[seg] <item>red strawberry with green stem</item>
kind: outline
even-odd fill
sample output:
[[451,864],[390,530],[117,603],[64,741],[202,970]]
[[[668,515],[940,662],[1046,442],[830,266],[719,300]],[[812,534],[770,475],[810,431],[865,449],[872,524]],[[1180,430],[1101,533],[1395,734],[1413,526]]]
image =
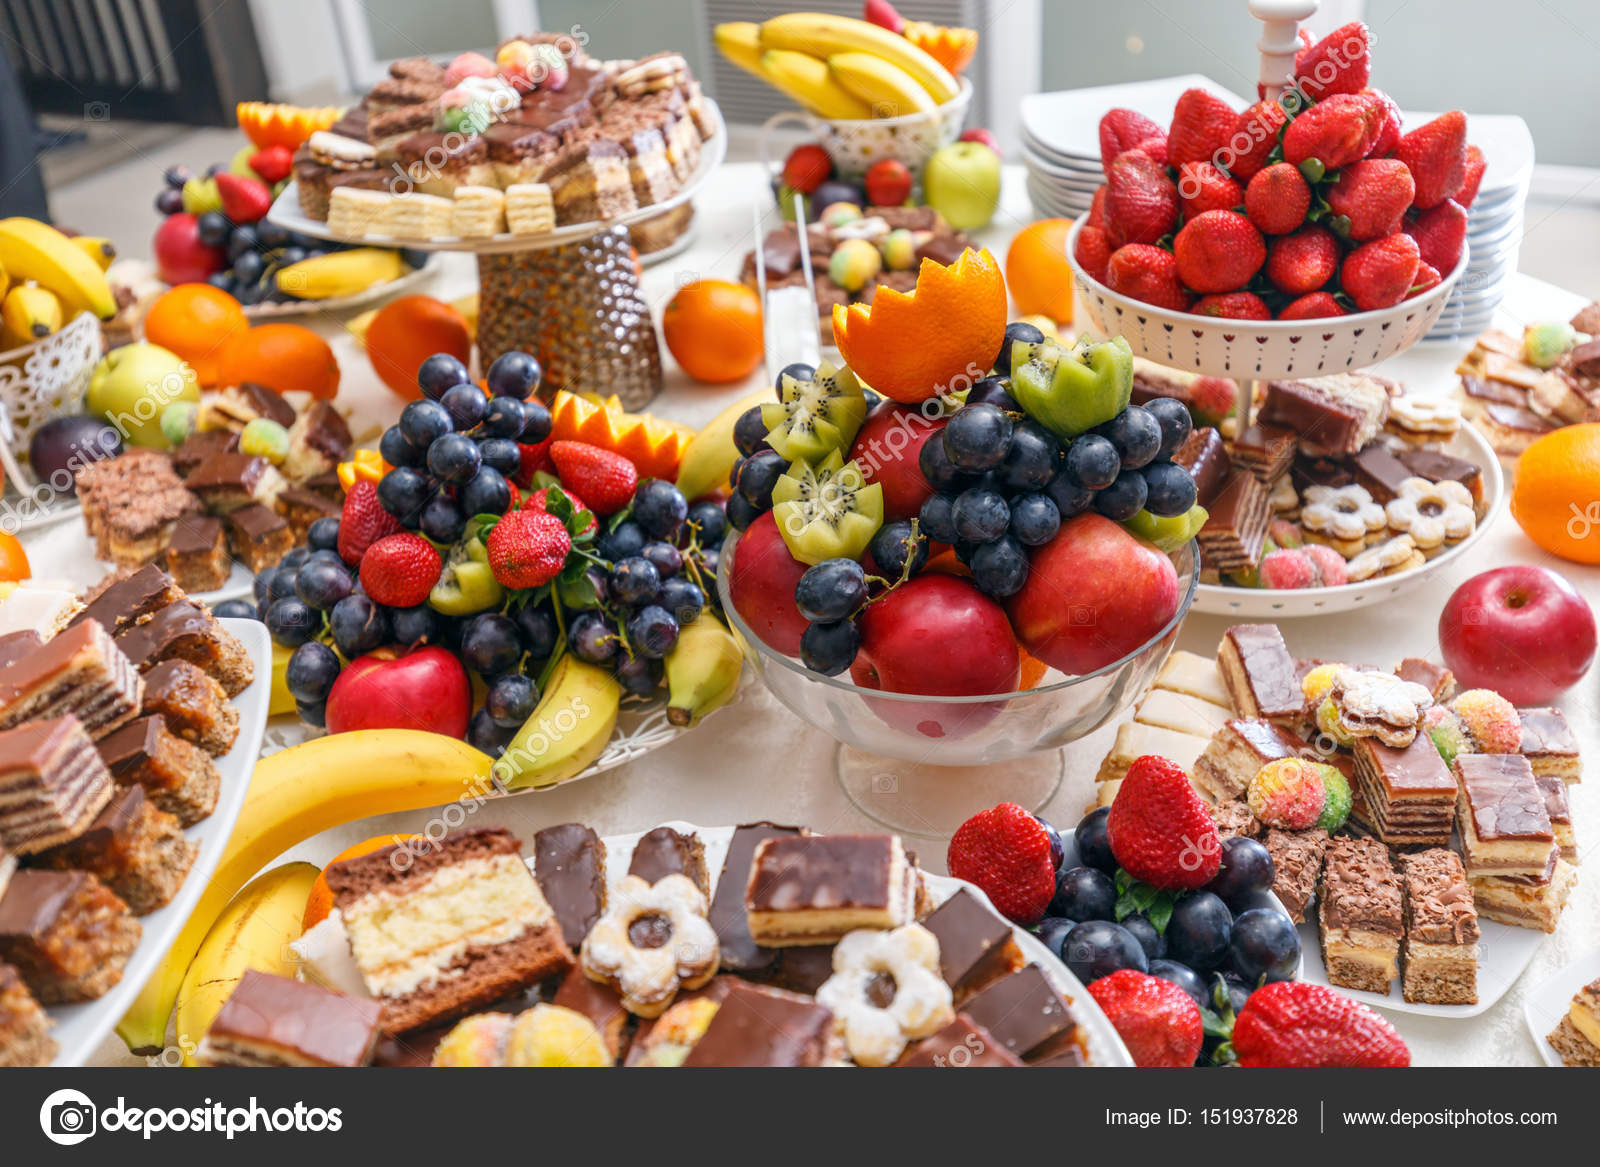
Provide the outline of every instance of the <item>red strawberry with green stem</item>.
[[1409,168],[1397,159],[1370,158],[1352,163],[1339,171],[1336,179],[1324,188],[1323,194],[1330,210],[1346,220],[1345,235],[1353,241],[1364,242],[1390,235],[1399,230],[1404,213],[1410,206],[1415,194],[1415,186]]
[[1238,113],[1222,99],[1201,88],[1191,88],[1180,95],[1175,105],[1172,122],[1166,136],[1168,165],[1179,166],[1186,162],[1213,162],[1225,153]]
[[1284,130],[1282,140],[1284,161],[1302,169],[1309,181],[1320,181],[1324,174],[1365,157],[1381,131],[1385,112],[1384,104],[1372,94],[1337,94],[1312,106],[1297,116]]
[[1276,319],[1284,320],[1320,319],[1346,315],[1345,309],[1338,303],[1333,294],[1325,291],[1317,291],[1299,297],[1283,308]]
[[1215,823],[1181,766],[1170,760],[1152,754],[1135,759],[1114,799],[1107,821],[1108,839],[1114,858],[1129,875],[1162,890],[1192,890],[1203,886],[1215,876],[1220,866],[1220,845]]
[[1421,258],[1416,241],[1406,234],[1397,234],[1365,244],[1346,257],[1340,271],[1340,286],[1360,311],[1370,311],[1389,307],[1399,302],[1410,291]]
[[1108,262],[1104,283],[1111,290],[1137,300],[1177,311],[1186,311],[1191,300],[1179,281],[1175,259],[1172,253],[1148,244],[1129,244],[1114,251]]
[[560,574],[572,549],[571,539],[565,524],[557,517],[542,511],[526,508],[503,515],[497,520],[486,541],[491,572],[497,581],[507,588],[536,588],[548,583]]
[[1368,157],[1378,158],[1389,156],[1398,144],[1401,136],[1402,116],[1397,104],[1386,92],[1375,89],[1369,89],[1365,92],[1382,103],[1384,111],[1382,122],[1377,135],[1368,152]]
[[1204,1039],[1202,1014],[1191,997],[1174,983],[1131,969],[1122,969],[1093,982],[1087,989],[1126,1046],[1136,1065],[1142,1068],[1185,1068],[1193,1065],[1201,1050]]
[[360,562],[360,581],[367,595],[376,602],[390,607],[407,608],[424,603],[442,573],[442,560],[436,549],[422,536],[408,531],[380,538],[367,549]]
[[1253,991],[1233,1023],[1231,1041],[1219,1050],[1220,1060],[1234,1059],[1243,1067],[1307,1068],[1311,1067],[1365,1068],[1410,1066],[1409,1048],[1391,1024],[1377,1012],[1320,984],[1279,980]]
[[1262,266],[1266,257],[1266,249],[1261,234],[1248,218],[1233,211],[1207,211],[1185,225],[1174,238],[1173,251],[1178,276],[1185,287],[1200,293],[1229,292],[1242,289]]
[[1191,162],[1180,165],[1177,186],[1184,220],[1191,219],[1209,210],[1231,210],[1243,202],[1243,190],[1238,182],[1209,162]]
[[1425,262],[1420,262],[1411,290],[1405,298],[1408,299],[1422,294],[1442,282],[1442,277],[1437,269]]
[[1441,273],[1452,271],[1460,260],[1466,241],[1468,226],[1468,215],[1465,209],[1453,200],[1448,199],[1420,213],[1404,229],[1417,243],[1421,260]]
[[1293,231],[1302,224],[1311,205],[1311,189],[1297,167],[1286,163],[1277,163],[1266,167],[1251,178],[1245,190],[1244,203],[1249,220],[1264,234],[1283,235]]
[[383,508],[377,497],[376,485],[370,480],[357,478],[345,498],[341,513],[337,550],[344,562],[353,567],[360,564],[365,553],[371,545],[381,538],[399,533],[404,530],[400,521]]
[[998,911],[1016,923],[1027,926],[1041,918],[1055,891],[1056,881],[1049,834],[1038,819],[1016,803],[1003,803],[970,817],[952,836],[947,852],[947,867],[951,876],[971,882],[984,891]]
[[610,451],[584,443],[563,440],[552,443],[549,452],[564,485],[569,486],[585,500],[594,514],[605,517],[629,504],[638,484],[637,470],[629,459]]
[[1227,169],[1240,183],[1246,183],[1268,164],[1270,153],[1278,146],[1280,130],[1287,121],[1288,116],[1279,102],[1271,100],[1262,100],[1249,107],[1236,119],[1228,140]]
[[1165,132],[1161,126],[1136,111],[1122,108],[1113,108],[1102,115],[1098,127],[1098,136],[1103,168],[1109,177],[1112,162],[1123,153],[1137,147],[1148,139],[1157,138],[1165,139]]
[[1297,87],[1313,100],[1322,100],[1335,94],[1354,94],[1367,87],[1371,72],[1370,33],[1366,25],[1358,20],[1342,26],[1315,43],[1298,51],[1295,58],[1294,75]]
[[1142,153],[1131,150],[1114,160],[1109,171],[1104,210],[1108,240],[1116,247],[1131,243],[1153,243],[1174,229],[1179,211],[1179,199],[1177,190],[1164,168]]
[[1406,164],[1412,173],[1416,188],[1414,206],[1423,210],[1436,206],[1460,192],[1466,177],[1466,115],[1455,109],[1402,136],[1395,149],[1395,156]]

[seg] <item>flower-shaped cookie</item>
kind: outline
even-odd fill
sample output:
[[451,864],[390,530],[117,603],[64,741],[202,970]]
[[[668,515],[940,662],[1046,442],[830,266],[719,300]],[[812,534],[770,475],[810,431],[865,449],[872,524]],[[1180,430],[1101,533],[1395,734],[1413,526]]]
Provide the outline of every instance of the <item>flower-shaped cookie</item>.
[[1318,484],[1307,488],[1303,495],[1304,503],[1300,516],[1301,527],[1306,531],[1345,543],[1364,542],[1369,534],[1383,530],[1387,522],[1383,506],[1376,504],[1366,489],[1355,484],[1338,487]]
[[1392,428],[1408,435],[1426,436],[1434,441],[1454,434],[1460,428],[1461,412],[1458,402],[1448,398],[1427,398],[1400,396],[1390,401],[1389,420]]
[[620,994],[624,1007],[637,1016],[653,1018],[665,1011],[680,988],[694,989],[708,982],[718,969],[720,954],[716,933],[707,920],[708,903],[704,895],[687,876],[671,873],[652,885],[635,875],[627,875],[611,889],[606,910],[582,942],[580,958],[585,973],[592,980],[611,985]]
[[1398,535],[1383,542],[1370,547],[1351,558],[1347,564],[1347,577],[1349,582],[1360,582],[1379,575],[1394,575],[1420,566],[1427,560],[1409,535]]
[[1447,542],[1456,543],[1472,533],[1477,522],[1471,494],[1461,483],[1448,480],[1434,483],[1420,477],[1409,477],[1400,483],[1396,497],[1387,504],[1387,521],[1389,528],[1398,534],[1408,534],[1425,554]]
[[1428,689],[1419,684],[1403,681],[1391,674],[1343,669],[1336,675],[1327,700],[1337,709],[1337,726],[1349,737],[1372,737],[1393,748],[1403,748],[1410,745],[1422,724],[1425,711],[1434,704]]
[[928,930],[915,922],[889,931],[859,930],[845,935],[833,952],[833,975],[816,991],[816,1000],[831,1010],[851,1058],[861,1066],[885,1066],[896,1060],[909,1040],[929,1036],[954,1019],[952,991],[940,973],[938,939]]

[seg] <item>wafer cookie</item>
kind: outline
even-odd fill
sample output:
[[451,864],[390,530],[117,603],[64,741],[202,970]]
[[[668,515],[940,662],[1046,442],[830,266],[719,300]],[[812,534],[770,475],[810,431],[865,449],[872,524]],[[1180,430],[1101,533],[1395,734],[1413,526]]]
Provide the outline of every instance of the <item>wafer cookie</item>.
[[428,239],[449,235],[452,230],[453,200],[414,191],[408,194],[395,196],[387,207],[380,224],[382,233],[398,238]]
[[338,187],[333,190],[330,196],[327,222],[330,232],[340,237],[357,238],[378,232],[380,221],[386,217],[389,204],[396,200],[387,192]]
[[496,188],[469,185],[456,188],[452,217],[453,234],[463,238],[480,238],[501,234],[505,229],[505,214],[506,200],[504,192]]
[[551,187],[542,183],[524,183],[508,186],[505,191],[505,216],[510,232],[516,235],[544,234],[553,230],[556,222]]

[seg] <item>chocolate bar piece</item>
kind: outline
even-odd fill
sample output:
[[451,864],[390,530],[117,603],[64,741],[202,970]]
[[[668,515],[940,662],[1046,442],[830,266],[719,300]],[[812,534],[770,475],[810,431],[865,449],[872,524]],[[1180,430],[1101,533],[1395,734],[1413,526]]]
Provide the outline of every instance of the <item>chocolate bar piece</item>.
[[260,504],[250,504],[230,511],[226,514],[228,541],[234,554],[253,573],[258,573],[270,565],[276,564],[294,545],[294,537],[288,522],[274,510]]
[[1418,684],[1428,690],[1437,704],[1446,701],[1455,693],[1456,685],[1453,673],[1446,667],[1421,658],[1409,657],[1403,659],[1396,668],[1394,676],[1403,681]]
[[1578,744],[1561,710],[1551,707],[1523,709],[1518,711],[1521,723],[1521,738],[1520,751],[1528,760],[1536,775],[1554,775],[1569,783],[1581,780],[1581,758]]
[[1399,857],[1404,891],[1404,918],[1406,935],[1403,953],[1402,991],[1405,1001],[1441,1004],[1476,1004],[1479,926],[1473,898],[1460,857],[1450,849],[1436,848]]
[[748,926],[755,943],[771,947],[834,943],[857,928],[893,928],[913,921],[920,877],[896,835],[836,835],[768,838],[755,851],[745,897]]
[[26,869],[14,875],[0,903],[0,960],[15,966],[35,997],[45,1005],[97,999],[119,982],[127,960],[137,945],[142,930],[123,902],[90,873]]
[[4,851],[27,856],[70,841],[88,828],[112,797],[112,778],[78,719],[70,714],[53,720],[33,722],[0,732],[0,849],[0,863],[16,864]]
[[711,901],[708,918],[717,933],[721,955],[720,968],[749,975],[768,969],[778,954],[773,950],[760,947],[751,937],[745,910],[745,897],[755,851],[762,842],[770,838],[798,837],[803,833],[801,828],[778,825],[765,821],[736,827],[730,839],[714,896]]
[[1250,470],[1264,486],[1270,486],[1287,472],[1297,453],[1297,436],[1294,430],[1261,422],[1257,422],[1236,436],[1231,445],[1232,461]]
[[173,815],[186,827],[208,817],[215,808],[220,788],[220,777],[209,754],[167,731],[163,715],[143,716],[98,742],[98,751],[116,783],[141,785],[155,806]]
[[1464,753],[1457,756],[1452,766],[1460,789],[1456,821],[1469,876],[1476,878],[1499,876],[1542,876],[1548,867],[1551,853],[1557,849],[1545,801],[1526,758],[1519,754],[1490,754]]
[[1455,481],[1466,487],[1473,498],[1475,505],[1481,507],[1483,500],[1482,470],[1475,463],[1435,450],[1411,449],[1402,452],[1397,458],[1412,475],[1424,478],[1431,482]]
[[52,1021],[29,991],[17,969],[8,964],[0,963],[0,1068],[42,1066],[50,1064],[60,1048],[49,1033]]
[[216,1066],[286,1066],[359,1067],[369,1063],[378,1038],[382,1005],[375,1000],[347,995],[312,984],[248,968],[210,1025],[195,1055],[201,1064]]
[[894,1065],[899,1068],[929,1067],[950,1068],[1011,1068],[1024,1066],[1024,1062],[983,1027],[964,1013],[958,1013],[953,1021],[929,1037],[913,1045]]
[[205,609],[190,603],[174,603],[120,633],[115,643],[141,672],[165,660],[184,659],[199,666],[216,679],[230,696],[237,696],[253,679],[253,665],[242,644]]
[[1319,905],[1319,937],[1329,982],[1335,986],[1387,994],[1389,982],[1398,975],[1398,955],[1403,929],[1402,885],[1390,862],[1387,848],[1376,840],[1339,837],[1332,840],[1326,850]]
[[37,865],[59,870],[76,869],[91,872],[127,903],[133,914],[141,916],[166,905],[184,882],[198,849],[184,837],[176,818],[151,804],[141,786],[120,786],[108,804],[81,835],[36,857]]
[[1024,962],[1009,923],[983,904],[966,887],[960,889],[921,922],[938,939],[940,969],[958,1004],[1000,978],[1018,970]]
[[1293,921],[1298,924],[1304,920],[1306,907],[1314,895],[1322,873],[1329,836],[1327,831],[1315,827],[1301,831],[1288,831],[1269,827],[1262,841],[1273,861],[1274,867],[1273,893],[1283,905]]
[[285,483],[280,473],[265,457],[234,453],[219,453],[208,458],[186,477],[184,485],[204,502],[209,510],[223,512],[254,503],[260,503],[270,506]]
[[1410,744],[1402,748],[1391,747],[1372,737],[1358,738],[1354,747],[1356,783],[1361,796],[1359,812],[1353,804],[1352,816],[1388,845],[1444,845],[1449,839],[1456,801],[1456,783],[1427,734],[1418,734]]
[[985,1029],[1011,1053],[1028,1063],[1057,1054],[1069,1046],[1082,1044],[1083,1038],[1069,1007],[1037,964],[1029,964],[1019,971],[996,981],[964,1003],[961,1010],[976,1024]]
[[160,714],[168,731],[216,756],[227,754],[238,735],[239,715],[219,683],[189,661],[171,660],[154,666],[145,675],[145,690],[141,714]]
[[46,720],[74,714],[92,738],[114,730],[136,716],[142,699],[143,683],[133,665],[100,623],[92,620],[70,627],[29,655],[0,670],[0,728],[9,728],[27,721]]
[[683,834],[663,825],[647,833],[636,843],[631,858],[628,873],[639,877],[652,884],[671,874],[684,874],[705,894],[708,888],[703,844],[696,833]]
[[1345,373],[1293,381],[1270,381],[1258,421],[1282,427],[1297,433],[1301,450],[1314,456],[1355,455],[1376,436],[1388,415],[1389,391],[1385,384],[1364,373]]
[[1189,471],[1195,483],[1199,505],[1209,508],[1221,491],[1232,469],[1230,458],[1219,432],[1213,426],[1194,429],[1183,444],[1173,456],[1172,460]]
[[567,944],[575,951],[603,912],[606,904],[605,845],[592,829],[578,823],[568,823],[540,830],[534,836],[535,876],[558,921]]
[[215,518],[196,514],[183,516],[175,524],[171,541],[164,554],[164,565],[184,589],[195,591],[209,591],[219,588],[228,581],[232,566],[221,522]]
[[1354,462],[1356,483],[1364,487],[1376,502],[1385,503],[1397,497],[1405,480],[1416,475],[1387,448],[1375,443],[1362,450],[1356,457]]
[[1263,719],[1291,728],[1304,716],[1305,699],[1297,679],[1295,664],[1276,625],[1259,624],[1229,627],[1224,636],[1218,658],[1234,706],[1242,718]]
[[1204,567],[1221,572],[1237,572],[1252,568],[1259,563],[1270,514],[1270,506],[1267,491],[1253,474],[1242,468],[1232,470],[1223,487],[1208,510],[1208,519],[1197,535]]
[[727,977],[726,994],[706,1030],[687,1055],[683,1066],[764,1067],[819,1066],[826,1056],[835,1018],[827,1007],[791,994],[779,993]]
[[85,608],[74,617],[72,625],[96,620],[114,635],[146,616],[187,597],[171,576],[155,565],[149,565],[122,577],[109,579],[85,597]]
[[1213,734],[1205,750],[1196,762],[1191,773],[1195,785],[1210,798],[1217,801],[1243,797],[1250,783],[1263,766],[1276,759],[1298,756],[1309,748],[1307,743],[1280,725],[1260,719],[1232,719]]

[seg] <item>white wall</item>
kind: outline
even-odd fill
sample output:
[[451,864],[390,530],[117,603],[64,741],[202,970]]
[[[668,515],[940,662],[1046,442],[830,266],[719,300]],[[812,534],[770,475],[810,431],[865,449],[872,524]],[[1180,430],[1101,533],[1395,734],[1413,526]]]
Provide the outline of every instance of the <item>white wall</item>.
[[249,6],[269,78],[270,97],[274,100],[331,101],[345,92],[344,68],[329,0],[249,0]]

